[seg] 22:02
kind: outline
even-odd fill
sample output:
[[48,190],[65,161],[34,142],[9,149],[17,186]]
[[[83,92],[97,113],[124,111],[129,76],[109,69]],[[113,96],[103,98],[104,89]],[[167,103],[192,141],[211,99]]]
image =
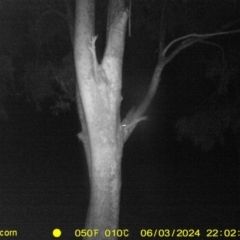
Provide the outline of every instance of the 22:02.
[[220,236],[227,237],[236,237],[238,236],[237,231],[236,229],[226,229],[222,230],[216,229],[207,229],[206,232],[206,237],[222,237]]

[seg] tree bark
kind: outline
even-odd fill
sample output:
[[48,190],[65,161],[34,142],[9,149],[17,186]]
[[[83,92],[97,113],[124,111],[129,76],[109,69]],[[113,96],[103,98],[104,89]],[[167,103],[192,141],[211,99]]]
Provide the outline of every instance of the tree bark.
[[[108,230],[118,229],[119,208],[121,181],[121,161],[123,145],[123,136],[120,118],[121,89],[122,61],[124,45],[125,31],[128,14],[126,10],[122,8],[115,8],[117,12],[111,22],[109,30],[106,50],[101,64],[98,64],[96,57],[95,46],[96,37],[94,37],[94,0],[77,0],[76,5],[74,47],[74,54],[77,78],[77,102],[80,119],[82,126],[82,131],[79,136],[83,143],[86,152],[90,181],[90,200],[85,229],[99,229],[99,235],[93,239],[101,239],[106,238],[103,231]],[[108,239],[115,239],[114,235]]]

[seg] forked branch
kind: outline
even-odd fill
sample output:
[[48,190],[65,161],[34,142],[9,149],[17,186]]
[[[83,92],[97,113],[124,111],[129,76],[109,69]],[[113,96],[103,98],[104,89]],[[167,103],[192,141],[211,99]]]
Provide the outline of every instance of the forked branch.
[[[160,35],[159,50],[158,61],[153,74],[149,88],[145,97],[139,106],[135,109],[131,109],[124,119],[122,123],[123,133],[123,140],[126,141],[136,126],[138,122],[146,118],[147,117],[143,117],[146,110],[150,104],[155,94],[160,81],[162,72],[166,64],[168,63],[183,50],[192,45],[196,43],[202,43],[217,46],[217,45],[210,42],[203,41],[211,37],[229,34],[234,34],[240,32],[240,30],[235,30],[231,31],[228,31],[205,34],[195,34],[197,33],[187,35],[176,39],[171,42],[162,50],[163,42],[164,31],[160,31],[163,35]],[[167,53],[171,47],[178,43],[178,45],[168,56]]]

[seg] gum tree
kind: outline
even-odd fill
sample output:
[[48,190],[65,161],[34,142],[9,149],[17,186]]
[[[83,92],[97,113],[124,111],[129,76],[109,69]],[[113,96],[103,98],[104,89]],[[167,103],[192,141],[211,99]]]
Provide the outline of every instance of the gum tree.
[[[82,131],[78,136],[83,142],[87,158],[90,182],[90,200],[86,223],[86,229],[98,229],[102,231],[105,229],[117,229],[118,225],[119,206],[121,182],[120,177],[121,173],[120,170],[123,144],[127,137],[127,131],[128,126],[122,127],[120,118],[121,88],[121,72],[125,32],[128,15],[128,10],[125,9],[123,1],[110,1],[107,30],[107,46],[101,64],[98,64],[96,56],[95,45],[97,38],[94,34],[94,20],[95,4],[93,0],[85,0],[76,2],[75,31],[74,40],[74,54],[77,79],[77,106],[82,126]],[[102,232],[100,237],[104,237]]]

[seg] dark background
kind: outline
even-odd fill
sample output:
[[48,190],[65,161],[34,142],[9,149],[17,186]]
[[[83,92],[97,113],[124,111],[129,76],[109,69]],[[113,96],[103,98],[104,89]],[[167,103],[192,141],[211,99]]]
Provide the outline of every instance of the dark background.
[[[154,99],[146,114],[148,118],[140,123],[125,145],[122,162],[122,190],[119,228],[130,229],[131,239],[139,239],[140,229],[160,228],[179,229],[201,229],[204,237],[204,229],[219,228],[239,228],[239,217],[239,157],[237,152],[238,146],[231,131],[224,131],[224,146],[218,142],[208,151],[202,151],[201,147],[195,145],[188,139],[177,141],[176,123],[181,117],[195,114],[199,108],[198,94],[204,98],[212,94],[212,83],[205,78],[205,63],[210,53],[215,51],[211,46],[197,44],[180,53],[164,70],[161,82]],[[68,110],[54,115],[49,107],[54,100],[44,100],[41,106],[41,111],[37,111],[33,103],[24,97],[7,96],[4,101],[4,108],[8,115],[8,120],[0,123],[0,229],[17,229],[21,239],[50,239],[52,229],[57,227],[63,230],[63,239],[73,239],[74,229],[83,228],[88,204],[89,187],[86,162],[82,145],[77,138],[77,133],[81,130],[74,102]],[[17,87],[25,75],[27,63],[39,61],[41,65],[48,61],[58,66],[65,55],[71,53],[71,46],[66,27],[60,27],[58,34],[46,38],[45,43],[41,45],[38,57],[36,44],[29,39],[34,24],[49,5],[64,13],[64,4],[60,1],[27,1],[17,2],[8,0],[0,3],[2,13],[1,26],[3,30],[1,54],[11,56],[14,72],[14,82]],[[155,66],[158,52],[159,23],[163,1],[134,1],[132,3],[132,37],[127,36],[123,70],[123,96],[122,117],[134,105],[138,104],[145,93]],[[167,21],[169,27],[167,37],[168,42],[177,37],[194,32],[204,33],[216,31],[225,24],[238,20],[238,1],[203,1],[174,1]],[[98,41],[99,59],[103,53],[104,41],[104,9],[107,1],[98,1],[97,9],[101,9],[101,15],[96,22],[96,32],[99,36]],[[239,52],[239,34],[214,37],[212,41],[222,45],[226,49],[230,49],[234,52]],[[185,10],[191,12],[196,11],[199,15],[195,14],[186,16]],[[61,26],[60,21],[56,25]]]

